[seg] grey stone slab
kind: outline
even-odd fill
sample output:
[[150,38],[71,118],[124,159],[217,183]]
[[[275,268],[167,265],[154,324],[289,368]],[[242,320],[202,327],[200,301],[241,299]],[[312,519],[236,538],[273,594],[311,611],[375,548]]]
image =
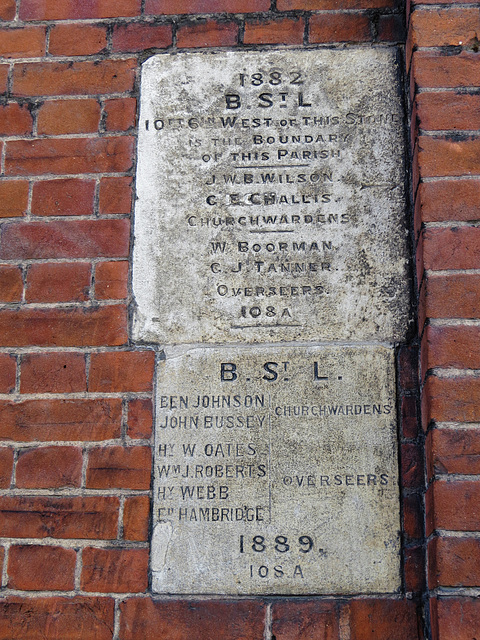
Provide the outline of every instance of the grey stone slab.
[[142,70],[134,249],[133,288],[135,300],[134,339],[163,343],[312,341],[317,340],[401,340],[409,321],[406,233],[404,215],[404,134],[397,61],[395,49],[308,50],[200,52],[158,55],[146,61]]
[[160,363],[157,382],[154,477],[154,501],[151,564],[154,592],[174,594],[339,594],[396,592],[400,587],[399,491],[398,484],[394,353],[390,348],[341,346],[309,347],[260,347],[194,348]]

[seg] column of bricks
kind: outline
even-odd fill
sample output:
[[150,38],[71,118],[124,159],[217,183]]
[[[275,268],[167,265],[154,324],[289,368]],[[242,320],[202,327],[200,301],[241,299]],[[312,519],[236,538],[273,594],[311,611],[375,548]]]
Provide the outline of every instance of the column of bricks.
[[479,563],[480,493],[478,453],[480,445],[480,351],[478,345],[480,334],[480,231],[478,225],[480,198],[480,121],[479,117],[480,59],[479,52],[480,14],[478,4],[414,2],[411,8],[407,52],[412,104],[411,133],[414,152],[415,236],[417,243],[417,280],[419,295],[419,333],[421,340],[422,423],[426,438],[427,475],[426,525],[428,540],[428,583],[433,640],[460,640],[475,637],[480,627],[480,603],[476,597],[480,583]]
[[[130,342],[129,333],[131,222],[134,188],[137,103],[140,64],[154,53],[202,47],[229,47],[400,44],[404,37],[404,6],[395,0],[83,0],[0,0],[0,365],[0,640],[133,640],[172,636],[181,640],[206,637],[228,640],[420,640],[425,637],[421,597],[424,585],[422,434],[417,431],[416,350],[402,349],[398,362],[402,480],[403,592],[395,595],[346,598],[186,599],[154,595],[150,592],[148,566],[155,350]],[[461,211],[474,213],[466,190]],[[437,375],[439,385],[449,381]]]

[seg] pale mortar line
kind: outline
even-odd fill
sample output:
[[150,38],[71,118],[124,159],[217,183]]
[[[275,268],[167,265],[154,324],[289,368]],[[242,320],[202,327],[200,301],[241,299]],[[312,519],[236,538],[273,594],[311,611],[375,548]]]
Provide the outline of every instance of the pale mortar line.
[[272,603],[267,603],[265,612],[263,640],[272,640]]
[[13,453],[13,463],[11,477],[10,486],[9,490],[15,490],[16,486],[16,470],[18,459],[20,452],[19,448],[14,448]]
[[434,182],[457,181],[470,180],[474,180],[478,181],[480,177],[478,174],[465,174],[458,176],[440,176],[422,177],[421,182],[427,183]]
[[66,133],[62,134],[37,134],[9,136],[1,137],[6,142],[22,141],[57,140],[65,139],[66,140],[79,139],[100,140],[114,138],[127,138],[134,137],[131,133],[123,132],[109,131],[107,132],[100,132],[76,133],[70,134]]
[[444,221],[430,222],[426,222],[422,224],[423,228],[427,230],[432,229],[446,229],[469,228],[474,228],[476,229],[480,227],[480,214],[478,219],[466,221],[451,219]]
[[80,591],[81,587],[81,575],[83,564],[83,549],[78,547],[76,557],[76,562],[74,574],[74,591]]
[[86,451],[93,449],[102,447],[119,446],[123,448],[138,446],[151,446],[150,439],[130,439],[126,442],[119,438],[117,439],[109,439],[103,440],[87,441],[49,440],[40,441],[36,440],[32,441],[12,441],[4,440],[0,441],[0,449],[5,448],[11,448],[15,450],[20,450],[34,448],[43,448],[55,446],[74,447],[83,447]]
[[120,606],[121,603],[124,598],[122,594],[121,598],[118,594],[115,598],[114,611],[114,623],[112,640],[119,640],[120,626],[120,619],[121,615]]
[[82,449],[82,460],[81,477],[81,481],[80,485],[81,489],[85,490],[86,488],[86,478],[88,463],[88,452],[91,447],[83,446]]
[[468,377],[475,378],[480,377],[480,370],[472,368],[439,368],[435,367],[430,369],[430,373],[436,377],[446,379],[451,378]]
[[441,479],[444,482],[449,483],[455,481],[467,481],[476,482],[480,481],[480,474],[472,474],[450,473],[442,473],[435,476],[437,480]]
[[[102,214],[97,216],[92,214],[80,215],[38,215],[34,214],[26,216],[13,216],[2,218],[0,224],[17,221],[33,223],[43,222],[47,224],[51,222],[55,222],[59,221],[64,222],[69,220],[76,221],[116,220],[123,219],[130,219],[130,213],[118,213],[116,214]],[[51,259],[41,258],[33,258],[19,259],[22,263],[26,262],[55,261],[59,260],[64,261],[82,261],[105,260],[111,258],[108,256],[99,256],[91,257],[87,256],[82,258],[74,257],[57,258],[53,256]],[[112,256],[111,259],[128,259],[128,256]],[[1,260],[6,263],[13,261],[11,259]]]
[[341,607],[340,611],[339,620],[339,640],[351,640],[350,627],[350,613],[348,607]]
[[479,86],[477,85],[467,86],[460,85],[453,87],[420,87],[416,89],[416,94],[425,93],[438,93],[449,92],[454,93],[460,95],[478,95],[479,91]]
[[472,539],[470,538],[480,539],[480,531],[473,531],[469,532],[438,529],[428,537],[430,541],[436,537],[445,538],[455,538]]
[[2,545],[17,545],[54,546],[71,549],[72,548],[84,549],[88,547],[92,547],[100,549],[106,548],[127,549],[149,549],[149,542],[121,541],[114,539],[101,540],[93,539],[78,539],[46,538],[9,538],[5,537],[0,539]]
[[0,156],[0,174],[4,175],[5,171],[5,164],[6,150],[6,146],[4,143],[2,146],[2,150]]
[[141,399],[146,398],[151,398],[151,392],[134,392],[127,391],[123,392],[78,392],[61,394],[63,393],[22,393],[18,395],[16,394],[0,394],[0,400],[30,400],[34,399],[49,400],[59,399],[57,400],[96,399],[122,399],[126,396],[133,397]]
[[2,546],[4,546],[4,557],[2,573],[1,578],[1,586],[5,588],[8,586],[8,574],[7,570],[9,558],[9,554],[11,543],[7,540],[4,544],[2,541]]
[[[101,308],[118,305],[118,301],[110,300],[106,300],[99,304],[89,300],[79,302],[69,302],[47,303],[26,303],[21,305],[21,309],[28,309],[32,310],[55,309],[61,310],[71,308]],[[0,305],[0,310],[18,310],[19,304],[11,303]]]
[[125,499],[125,495],[121,494],[123,495],[120,495],[120,501],[118,513],[117,537],[118,540],[121,541],[123,537],[123,523],[124,513]]
[[480,269],[476,269],[461,269],[439,270],[433,270],[429,269],[425,270],[426,275],[430,277],[435,276],[463,275],[463,274],[474,275],[480,275]]
[[81,497],[119,497],[119,493],[128,496],[139,496],[150,495],[150,490],[123,489],[102,489],[67,487],[49,489],[45,488],[41,489],[27,489],[23,488],[3,489],[0,490],[0,496],[5,497],[34,497],[53,498],[58,497],[62,498]]
[[434,427],[438,429],[473,430],[480,429],[480,423],[472,423],[450,422],[434,422]]
[[480,326],[480,319],[462,318],[430,318],[429,321],[430,325],[435,326]]
[[[36,598],[45,597],[52,598],[52,596],[59,597],[66,597],[81,596],[91,598],[114,598],[120,595],[116,592],[98,592],[81,590],[56,591],[48,591],[44,590],[40,591],[32,591],[6,588],[5,590],[2,590],[2,597],[7,596],[28,596],[29,599],[33,597]],[[140,594],[136,592],[126,593],[121,594],[122,599],[133,598],[142,595],[149,598],[149,594]]]
[[[47,173],[28,175],[8,175],[2,176],[2,181],[7,181],[30,180],[34,182],[71,179],[86,179],[96,180],[97,178],[110,177],[132,177],[132,172],[100,172],[96,173],[86,172],[84,173],[73,173],[61,174]],[[41,219],[53,217],[55,216],[35,216]],[[63,218],[67,217],[76,218],[81,216],[63,216]]]
[[428,137],[432,137],[451,136],[460,137],[460,140],[455,140],[455,142],[462,142],[462,137],[468,138],[474,136],[479,136],[480,130],[469,130],[461,128],[453,129],[424,129],[420,128],[419,131],[420,135]]
[[428,591],[431,597],[442,596],[454,596],[473,597],[478,598],[480,595],[480,588],[476,587],[437,587],[436,589]]
[[126,352],[162,351],[161,347],[156,345],[131,344],[133,345],[122,345],[114,346],[106,345],[105,347],[96,345],[88,346],[58,346],[54,345],[48,346],[14,346],[0,346],[0,353],[7,353],[17,355],[35,353],[45,353],[49,352],[56,353],[68,352],[79,353],[101,353]]
[[[57,63],[62,62],[66,63],[71,62],[82,62],[89,61],[93,62],[118,61],[138,60],[138,54],[132,53],[112,53],[106,58],[100,54],[85,55],[77,56],[51,56],[22,57],[14,58],[14,62],[16,65],[30,63],[43,63],[48,62]],[[8,64],[12,62],[12,58],[7,58],[0,56],[0,62]],[[167,52],[169,48],[162,48],[158,50]],[[135,72],[135,66],[131,69]]]

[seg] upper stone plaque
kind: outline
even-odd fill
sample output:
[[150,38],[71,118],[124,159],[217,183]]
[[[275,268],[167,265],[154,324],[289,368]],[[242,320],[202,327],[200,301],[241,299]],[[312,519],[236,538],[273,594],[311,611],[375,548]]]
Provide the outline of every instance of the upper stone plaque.
[[133,336],[139,340],[174,343],[219,342],[268,342],[306,340],[402,340],[409,318],[406,236],[404,214],[403,121],[395,50],[288,50],[278,51],[243,51],[188,53],[154,56],[144,64],[142,72],[135,227],[133,285],[136,304]]

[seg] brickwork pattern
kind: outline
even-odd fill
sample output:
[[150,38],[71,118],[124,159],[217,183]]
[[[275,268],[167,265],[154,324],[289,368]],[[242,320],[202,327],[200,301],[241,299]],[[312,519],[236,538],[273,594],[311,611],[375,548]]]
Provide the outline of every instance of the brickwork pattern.
[[[386,597],[292,599],[184,600],[151,596],[148,572],[154,351],[128,341],[129,269],[139,71],[141,63],[153,53],[198,47],[377,45],[401,44],[405,38],[405,6],[393,0],[0,0],[0,345],[0,640],[110,640],[218,638],[225,640],[421,640],[432,631],[434,640],[470,640],[480,625],[480,606],[468,590],[477,587],[478,571],[472,569],[480,555],[475,534],[478,523],[478,385],[479,242],[475,222],[480,201],[478,115],[480,13],[476,3],[410,3],[407,60],[411,91],[413,176],[420,316],[423,431],[420,425],[416,346],[402,349],[398,359],[401,447],[403,536],[402,595]],[[432,596],[425,615],[424,463],[423,442],[427,451],[428,586]],[[459,589],[457,596],[441,594],[444,587]]]

